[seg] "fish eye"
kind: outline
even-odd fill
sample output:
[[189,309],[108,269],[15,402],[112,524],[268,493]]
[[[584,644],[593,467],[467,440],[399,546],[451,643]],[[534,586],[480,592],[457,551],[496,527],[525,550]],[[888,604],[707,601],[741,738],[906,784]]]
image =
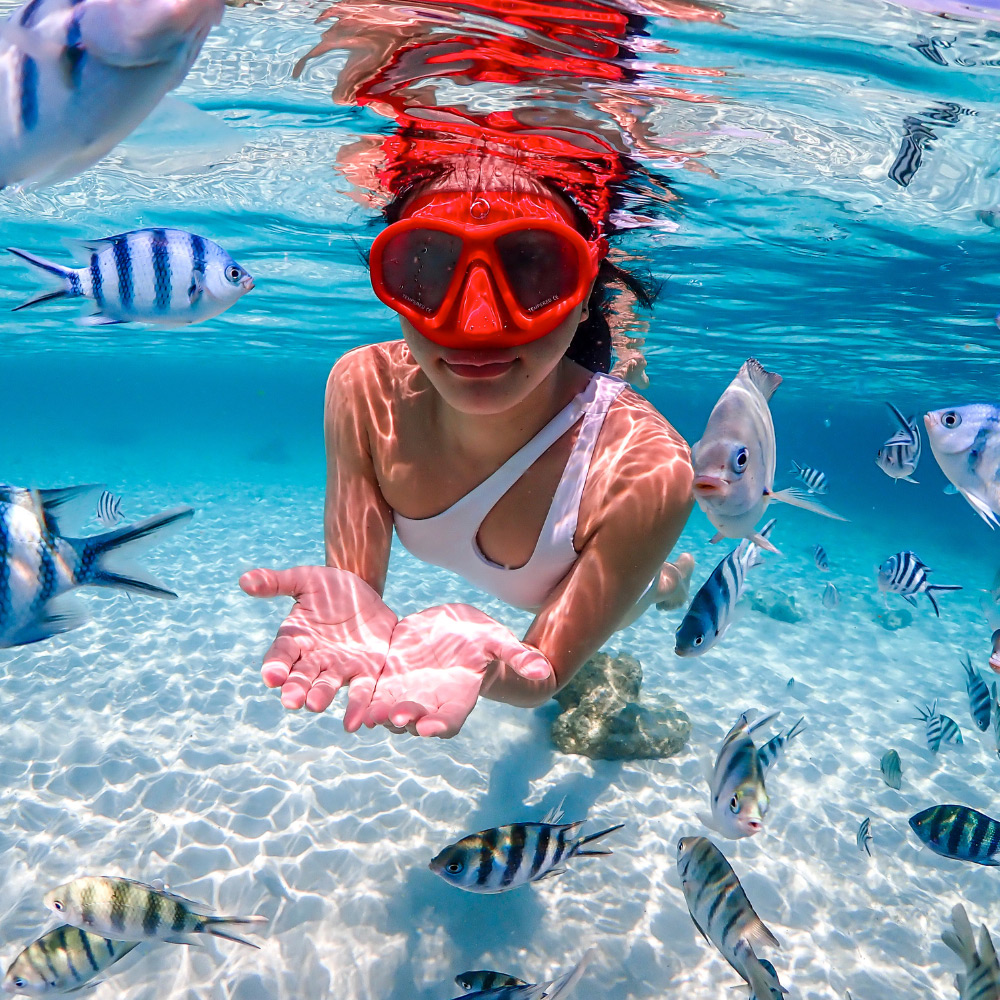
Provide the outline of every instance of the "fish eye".
[[739,794],[734,794],[730,801],[729,806],[730,809],[734,814],[739,812],[740,805],[739,802]]
[[53,901],[53,908],[58,911],[62,912],[64,908],[62,901],[57,899]]
[[683,839],[682,839],[678,841],[677,848],[679,854],[683,851]]
[[465,980],[460,982],[461,989],[470,990],[472,989],[472,982]]
[[238,282],[241,276],[241,269],[235,265],[231,265],[226,268],[225,274],[228,280],[233,283]]
[[732,466],[734,471],[741,474],[745,469],[747,465],[749,457],[749,453],[747,447],[740,447],[734,454],[732,460]]
[[23,988],[26,984],[25,980],[21,978],[17,978],[12,981],[14,986],[19,989]]
[[465,866],[459,861],[451,861],[446,867],[446,871],[451,874],[460,874]]
[[700,635],[695,638],[694,643],[695,646],[699,646],[703,643],[704,639],[704,635]]
[[941,417],[941,422],[944,427],[951,429],[959,426],[962,421],[961,415],[954,411],[948,411]]

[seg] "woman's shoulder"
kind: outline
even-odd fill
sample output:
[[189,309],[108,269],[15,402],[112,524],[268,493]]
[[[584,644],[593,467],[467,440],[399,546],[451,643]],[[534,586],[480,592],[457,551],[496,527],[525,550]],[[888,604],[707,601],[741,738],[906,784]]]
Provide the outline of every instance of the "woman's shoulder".
[[618,395],[608,412],[602,432],[606,444],[621,455],[636,451],[644,453],[659,452],[668,455],[680,454],[689,457],[691,451],[686,441],[661,412],[647,399],[627,384]]
[[329,378],[331,383],[353,384],[360,383],[370,386],[373,381],[395,380],[416,367],[403,340],[396,340],[360,346],[349,350],[334,363]]

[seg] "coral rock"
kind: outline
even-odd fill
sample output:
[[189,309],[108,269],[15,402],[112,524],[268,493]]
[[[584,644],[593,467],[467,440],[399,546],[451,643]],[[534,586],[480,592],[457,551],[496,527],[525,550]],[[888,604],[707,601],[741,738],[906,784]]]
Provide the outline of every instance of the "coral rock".
[[757,588],[750,596],[750,604],[753,609],[776,620],[788,623],[799,623],[805,616],[797,608],[793,597],[771,588]]

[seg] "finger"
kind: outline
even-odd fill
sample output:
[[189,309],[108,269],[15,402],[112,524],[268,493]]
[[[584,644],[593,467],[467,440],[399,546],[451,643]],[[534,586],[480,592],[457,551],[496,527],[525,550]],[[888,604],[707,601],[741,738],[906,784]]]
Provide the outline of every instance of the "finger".
[[427,714],[428,709],[414,701],[401,701],[393,706],[388,719],[394,726],[405,728]]
[[281,701],[284,707],[294,710],[300,709],[305,705],[308,694],[315,680],[319,674],[319,665],[314,658],[301,660],[291,672],[282,687]]
[[269,687],[279,687],[287,680],[289,673],[301,656],[302,652],[298,643],[293,636],[279,636],[272,644],[263,659],[262,674],[265,684]]
[[347,705],[345,711],[343,723],[346,732],[356,732],[365,720],[365,714],[371,703],[376,684],[376,678],[368,676],[356,677],[349,684]]
[[471,709],[466,705],[455,702],[450,702],[444,704],[433,713],[429,713],[417,721],[415,726],[417,735],[425,737],[452,738],[458,733],[470,713]]
[[390,732],[396,735],[401,735],[408,732],[408,728],[402,728],[394,726],[387,722],[384,724],[384,728]]
[[552,666],[544,654],[537,650],[515,641],[504,645],[499,654],[499,658],[505,662],[518,674],[528,680],[539,681],[548,679],[554,672]]
[[387,695],[379,696],[377,692],[372,698],[364,717],[365,725],[371,726],[384,725],[389,718],[390,712],[396,703],[394,698]]
[[251,596],[262,598],[272,598],[278,595],[296,597],[301,590],[302,580],[297,568],[282,570],[275,570],[267,568],[257,568],[244,573],[239,580],[239,585],[244,592]]
[[305,707],[312,712],[324,712],[334,700],[341,686],[340,682],[331,675],[323,672],[313,683],[306,696]]

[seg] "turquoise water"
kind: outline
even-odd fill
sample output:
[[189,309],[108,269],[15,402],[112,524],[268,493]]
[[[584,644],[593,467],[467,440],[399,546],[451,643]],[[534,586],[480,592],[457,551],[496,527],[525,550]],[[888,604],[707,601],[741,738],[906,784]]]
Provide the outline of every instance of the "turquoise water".
[[[926,443],[917,485],[891,483],[874,465],[875,452],[891,431],[885,399],[908,413],[996,398],[998,290],[1000,14],[994,5],[950,18],[875,0],[717,4],[714,24],[652,17],[649,37],[678,51],[639,54],[657,84],[687,92],[646,106],[644,125],[674,153],[658,163],[677,200],[646,199],[655,222],[619,239],[664,283],[645,343],[650,398],[690,442],[698,439],[713,402],[750,354],[786,379],[773,401],[780,472],[794,459],[828,472],[830,506],[851,519],[843,524],[776,509],[781,559],[768,557],[750,583],[793,596],[804,620],[789,625],[750,611],[704,659],[680,661],[671,650],[679,614],[649,613],[605,645],[642,660],[645,702],[673,697],[692,719],[691,746],[671,761],[611,763],[557,754],[547,737],[555,706],[532,712],[484,702],[453,742],[343,733],[337,717],[288,714],[259,681],[259,660],[285,608],[244,598],[234,582],[247,567],[322,561],[322,390],[330,366],[347,348],[396,336],[392,314],[374,298],[358,253],[379,229],[332,164],[346,144],[389,129],[373,111],[334,105],[329,97],[345,58],[334,51],[293,81],[292,66],[318,40],[320,4],[290,1],[230,9],[183,86],[139,132],[95,168],[54,188],[0,194],[1,242],[69,261],[60,241],[166,224],[213,237],[256,275],[257,288],[216,320],[167,332],[137,325],[81,330],[72,303],[7,313],[36,287],[13,258],[0,269],[0,339],[5,403],[2,480],[44,486],[99,480],[121,495],[129,519],[184,501],[199,509],[191,528],[151,552],[147,564],[182,595],[173,603],[84,594],[94,620],[78,632],[0,654],[7,727],[0,786],[0,941],[5,962],[47,925],[41,892],[77,874],[105,872],[167,883],[224,911],[270,916],[258,953],[232,946],[139,948],[99,990],[101,997],[272,1000],[324,997],[447,1000],[461,970],[492,967],[534,980],[567,970],[588,944],[598,951],[577,996],[721,998],[737,978],[692,926],[674,870],[676,836],[703,834],[708,795],[700,771],[739,711],[752,706],[809,725],[768,781],[773,803],[763,835],[721,845],[783,948],[768,953],[792,997],[888,1000],[952,996],[957,961],[939,939],[955,903],[999,931],[994,871],[937,858],[916,842],[905,819],[933,802],[962,802],[996,814],[997,753],[970,721],[958,657],[967,650],[985,674],[990,635],[978,605],[1000,562],[1000,541],[960,498],[948,495]],[[456,892],[426,870],[427,860],[463,832],[541,815],[565,796],[567,817],[626,823],[610,857],[578,864],[563,878],[494,898]],[[873,567],[907,547],[963,592],[942,595],[940,621],[922,598],[909,627],[885,631]],[[386,600],[400,615],[449,600],[467,600],[519,631],[529,618],[394,549]],[[948,101],[968,111],[936,132],[907,188],[888,179],[905,120]],[[911,705],[934,699],[963,726],[966,744],[930,754]],[[723,554],[698,510],[678,546],[696,554],[698,583]],[[884,787],[877,760],[890,745],[903,757],[903,789]],[[874,860],[857,854],[855,831],[871,815]],[[842,606],[827,611],[819,599],[828,578],[840,588]],[[812,566],[814,543],[830,553],[829,577]]]

